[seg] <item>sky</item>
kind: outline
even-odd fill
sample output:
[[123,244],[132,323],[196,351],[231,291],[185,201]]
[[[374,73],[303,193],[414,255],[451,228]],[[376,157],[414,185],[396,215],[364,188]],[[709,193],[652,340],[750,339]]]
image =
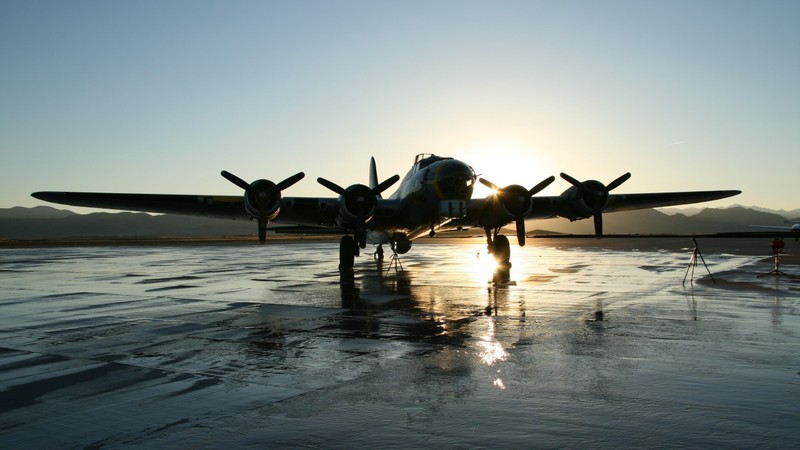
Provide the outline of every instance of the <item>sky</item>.
[[[321,176],[343,186],[368,182],[369,157],[375,156],[380,179],[406,174],[417,153],[433,153],[462,159],[498,186],[516,183],[531,187],[548,176],[565,172],[580,180],[595,179],[608,183],[627,171],[634,175],[614,193],[739,189],[744,193],[706,206],[753,205],[775,209],[798,209],[796,170],[800,167],[800,2],[723,0],[621,1],[336,1],[210,1],[194,0],[92,1],[2,0],[0,10],[0,208],[44,205],[29,193],[42,190],[240,195],[241,190],[218,175],[225,169],[248,181],[263,178],[278,182],[301,170],[307,177],[283,193],[292,196],[333,196],[314,180]],[[560,178],[539,195],[558,195],[570,185]]]

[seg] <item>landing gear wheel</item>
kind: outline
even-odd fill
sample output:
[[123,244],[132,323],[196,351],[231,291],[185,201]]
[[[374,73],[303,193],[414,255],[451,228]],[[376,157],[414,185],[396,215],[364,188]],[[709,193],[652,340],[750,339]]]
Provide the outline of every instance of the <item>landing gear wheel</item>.
[[508,263],[510,259],[510,245],[508,240],[506,236],[502,235],[499,235],[494,238],[492,252],[496,261],[500,264],[503,263]]
[[493,252],[497,265],[493,278],[494,283],[506,283],[510,281],[510,270],[511,266],[510,259],[510,246],[507,237],[503,235],[497,235],[494,240],[493,245]]
[[339,251],[340,255],[340,259],[339,270],[352,270],[354,265],[354,260],[356,253],[356,245],[352,236],[346,235],[341,238]]

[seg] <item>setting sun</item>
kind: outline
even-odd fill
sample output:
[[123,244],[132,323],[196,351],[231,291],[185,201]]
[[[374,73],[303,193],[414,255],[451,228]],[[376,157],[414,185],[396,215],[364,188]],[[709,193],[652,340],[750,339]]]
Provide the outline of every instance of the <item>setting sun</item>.
[[[529,189],[547,177],[556,173],[552,163],[542,152],[529,145],[511,140],[497,140],[479,143],[458,152],[458,156],[471,165],[477,175],[490,181],[502,187],[512,184],[519,184]],[[493,190],[480,183],[476,183],[473,198],[484,197],[491,194]],[[559,192],[550,187],[550,194]]]

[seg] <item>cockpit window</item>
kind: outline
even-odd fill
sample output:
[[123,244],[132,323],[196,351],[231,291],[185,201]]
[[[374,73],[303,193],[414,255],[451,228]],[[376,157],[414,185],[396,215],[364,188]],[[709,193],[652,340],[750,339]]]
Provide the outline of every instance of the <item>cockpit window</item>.
[[439,185],[442,192],[446,197],[453,198],[462,198],[467,192],[472,183],[472,180],[467,178],[464,174],[458,174],[440,180]]
[[419,154],[415,159],[416,167],[416,171],[421,170],[429,166],[435,162],[446,160],[450,160],[454,158],[450,157],[443,157],[437,156],[433,154]]

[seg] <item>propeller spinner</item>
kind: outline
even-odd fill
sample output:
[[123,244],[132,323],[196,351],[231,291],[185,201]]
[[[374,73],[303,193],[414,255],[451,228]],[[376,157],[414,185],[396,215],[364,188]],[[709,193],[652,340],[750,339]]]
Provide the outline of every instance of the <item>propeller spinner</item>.
[[630,172],[624,174],[619,177],[607,185],[603,185],[600,181],[590,180],[581,182],[572,177],[567,174],[562,172],[561,177],[577,188],[585,205],[592,211],[594,222],[595,234],[598,239],[602,237],[603,232],[602,213],[608,200],[609,192],[618,187],[631,177]]
[[237,186],[245,190],[245,203],[249,213],[256,217],[258,221],[259,242],[264,242],[266,238],[266,227],[271,215],[275,213],[280,206],[281,192],[294,184],[303,178],[305,174],[300,172],[284,180],[277,184],[265,179],[261,179],[257,180],[252,183],[248,183],[230,172],[224,170],[220,172],[222,176]]

